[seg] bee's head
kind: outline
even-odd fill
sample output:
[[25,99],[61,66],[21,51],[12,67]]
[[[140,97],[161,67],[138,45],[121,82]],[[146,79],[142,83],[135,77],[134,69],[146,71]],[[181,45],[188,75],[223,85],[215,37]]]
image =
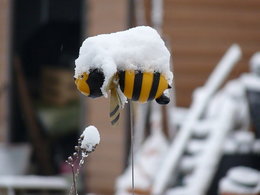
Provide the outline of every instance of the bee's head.
[[99,69],[91,69],[89,72],[89,74],[85,73],[85,72],[77,78],[75,78],[75,83],[79,91],[83,94],[87,96],[95,98],[103,95],[101,89],[102,86],[104,82],[105,76],[104,78],[104,73]]

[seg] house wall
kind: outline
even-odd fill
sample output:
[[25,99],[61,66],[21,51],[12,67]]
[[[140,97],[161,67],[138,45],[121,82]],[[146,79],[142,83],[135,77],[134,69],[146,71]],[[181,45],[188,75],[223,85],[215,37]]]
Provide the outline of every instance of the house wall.
[[[248,71],[248,61],[253,53],[260,49],[260,1],[256,0],[249,1],[239,0],[232,0],[228,1],[224,0],[213,1],[205,0],[164,0],[164,14],[163,35],[171,49],[173,58],[177,101],[177,106],[189,106],[191,102],[192,91],[205,83],[209,75],[231,44],[237,43],[241,46],[243,53],[243,57],[232,72],[229,79],[235,78],[245,71]],[[87,103],[86,112],[88,123],[96,126],[100,129],[101,135],[101,143],[95,152],[87,161],[86,179],[87,186],[90,192],[106,194],[111,194],[113,191],[116,177],[120,174],[123,168],[123,164],[125,148],[125,134],[124,117],[122,117],[121,124],[117,127],[110,127],[108,116],[108,99],[103,98],[93,99],[86,98]],[[88,35],[90,36],[102,33],[108,33],[123,30],[127,27],[127,0],[115,0],[106,1],[96,0],[88,0],[88,7],[87,17],[88,25]],[[147,13],[149,13],[151,3],[147,0],[145,0]],[[146,19],[149,25],[149,18],[146,13]]]
[[[234,78],[244,71],[248,71],[248,61],[253,53],[260,50],[260,1],[256,0],[244,1],[246,0],[220,0],[216,1],[202,0],[165,0],[165,10],[163,32],[172,49],[175,75],[177,103],[180,106],[187,106],[190,104],[192,91],[197,87],[204,84],[209,74],[214,68],[228,47],[235,42],[241,45],[243,53],[243,58],[233,71],[230,78]],[[101,134],[101,142],[94,154],[91,154],[87,161],[87,186],[90,192],[107,194],[111,194],[114,188],[115,179],[121,172],[123,168],[125,149],[125,117],[122,116],[120,125],[116,127],[111,127],[108,116],[109,108],[108,99],[102,98],[90,100],[86,98],[86,112],[87,122],[86,126],[90,124],[97,126]],[[127,0],[111,0],[107,1],[97,0],[88,0],[88,12],[86,16],[88,24],[88,35],[90,36],[102,33],[107,33],[126,29],[127,19]],[[11,0],[0,0],[0,142],[7,140],[8,118],[8,95],[5,89],[9,82],[8,73],[9,66],[10,28],[11,20],[10,16]]]
[[9,79],[8,75],[9,63],[9,58],[10,36],[10,27],[11,19],[10,21],[11,0],[0,0],[0,142],[4,142],[7,141],[8,121],[8,93]]
[[[89,156],[86,162],[86,183],[88,191],[99,194],[113,194],[116,178],[123,172],[125,153],[125,143],[126,127],[125,112],[121,113],[120,125],[116,126],[111,126],[109,119],[109,98],[98,98],[96,99],[86,98],[86,109],[87,125],[92,124],[96,126],[99,130],[101,135],[101,141],[95,152]],[[92,36],[104,33],[109,33],[126,29],[127,21],[127,0],[112,0],[108,1],[96,0],[89,0],[88,2],[87,21],[87,35]]]
[[236,78],[240,73],[248,70],[248,61],[253,53],[260,50],[260,1],[256,0],[247,1],[241,0],[220,0],[216,1],[204,0],[164,0],[164,24],[163,31],[166,38],[169,42],[171,47],[174,65],[176,93],[177,99],[177,105],[182,106],[190,106],[192,91],[197,87],[203,85],[214,68],[230,45],[237,42],[241,47],[243,55],[242,59],[233,70],[230,78]]

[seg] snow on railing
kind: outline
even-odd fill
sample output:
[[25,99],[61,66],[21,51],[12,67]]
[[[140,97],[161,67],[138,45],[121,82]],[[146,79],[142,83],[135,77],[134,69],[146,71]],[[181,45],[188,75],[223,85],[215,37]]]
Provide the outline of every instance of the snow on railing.
[[162,169],[158,172],[158,176],[156,178],[151,192],[156,195],[159,194],[163,194],[168,184],[170,179],[176,172],[177,167],[180,159],[185,149],[187,143],[189,139],[192,132],[192,129],[196,123],[202,115],[209,101],[212,96],[221,85],[234,66],[236,62],[240,59],[241,55],[241,51],[238,45],[234,44],[236,45],[232,45],[218,64],[213,73],[212,73],[204,87],[196,91],[193,102],[191,106],[190,110],[186,119],[186,123],[184,123],[169,149],[168,154],[164,161],[162,165]]
[[237,110],[236,109],[236,102],[227,96],[223,102],[222,110],[221,107],[219,111],[219,116],[213,124],[212,122],[212,127],[211,132],[205,143],[206,147],[204,147],[204,150],[200,156],[195,169],[191,176],[190,181],[186,187],[191,190],[193,195],[204,195],[208,189],[216,170],[220,159],[222,155],[223,148],[225,139],[229,131],[233,130],[234,121]]

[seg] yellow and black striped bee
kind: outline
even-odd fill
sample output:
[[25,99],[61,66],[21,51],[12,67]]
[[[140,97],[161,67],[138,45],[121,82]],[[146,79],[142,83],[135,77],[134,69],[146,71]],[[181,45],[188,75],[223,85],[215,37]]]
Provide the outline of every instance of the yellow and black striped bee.
[[[111,94],[110,101],[110,118],[112,125],[117,124],[120,116],[121,99],[118,92],[119,88],[124,95],[130,100],[134,101],[145,102],[150,101],[155,99],[157,103],[162,104],[168,104],[170,100],[164,93],[165,90],[171,88],[168,83],[166,79],[163,75],[158,72],[145,72],[134,70],[127,70],[123,71],[118,71],[110,83],[108,88]],[[85,95],[94,98],[99,97],[103,95],[101,90],[104,80],[104,75],[102,71],[98,69],[89,70],[89,74],[83,73],[80,77],[75,80],[78,90],[82,92]]]
[[135,101],[144,102],[150,101],[154,99],[160,104],[168,104],[170,100],[170,99],[163,94],[163,93],[166,89],[171,88],[168,83],[164,76],[158,72],[145,72],[129,70],[125,70],[127,71],[120,71],[118,72],[120,89],[128,99]]

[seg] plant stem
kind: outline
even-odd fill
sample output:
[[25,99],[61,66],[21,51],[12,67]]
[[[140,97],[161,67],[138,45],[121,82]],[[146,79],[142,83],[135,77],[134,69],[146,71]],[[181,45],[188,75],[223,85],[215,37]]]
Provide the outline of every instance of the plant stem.
[[74,194],[77,195],[77,191],[76,180],[74,168],[73,164],[71,167],[72,168],[73,178],[73,182]]

